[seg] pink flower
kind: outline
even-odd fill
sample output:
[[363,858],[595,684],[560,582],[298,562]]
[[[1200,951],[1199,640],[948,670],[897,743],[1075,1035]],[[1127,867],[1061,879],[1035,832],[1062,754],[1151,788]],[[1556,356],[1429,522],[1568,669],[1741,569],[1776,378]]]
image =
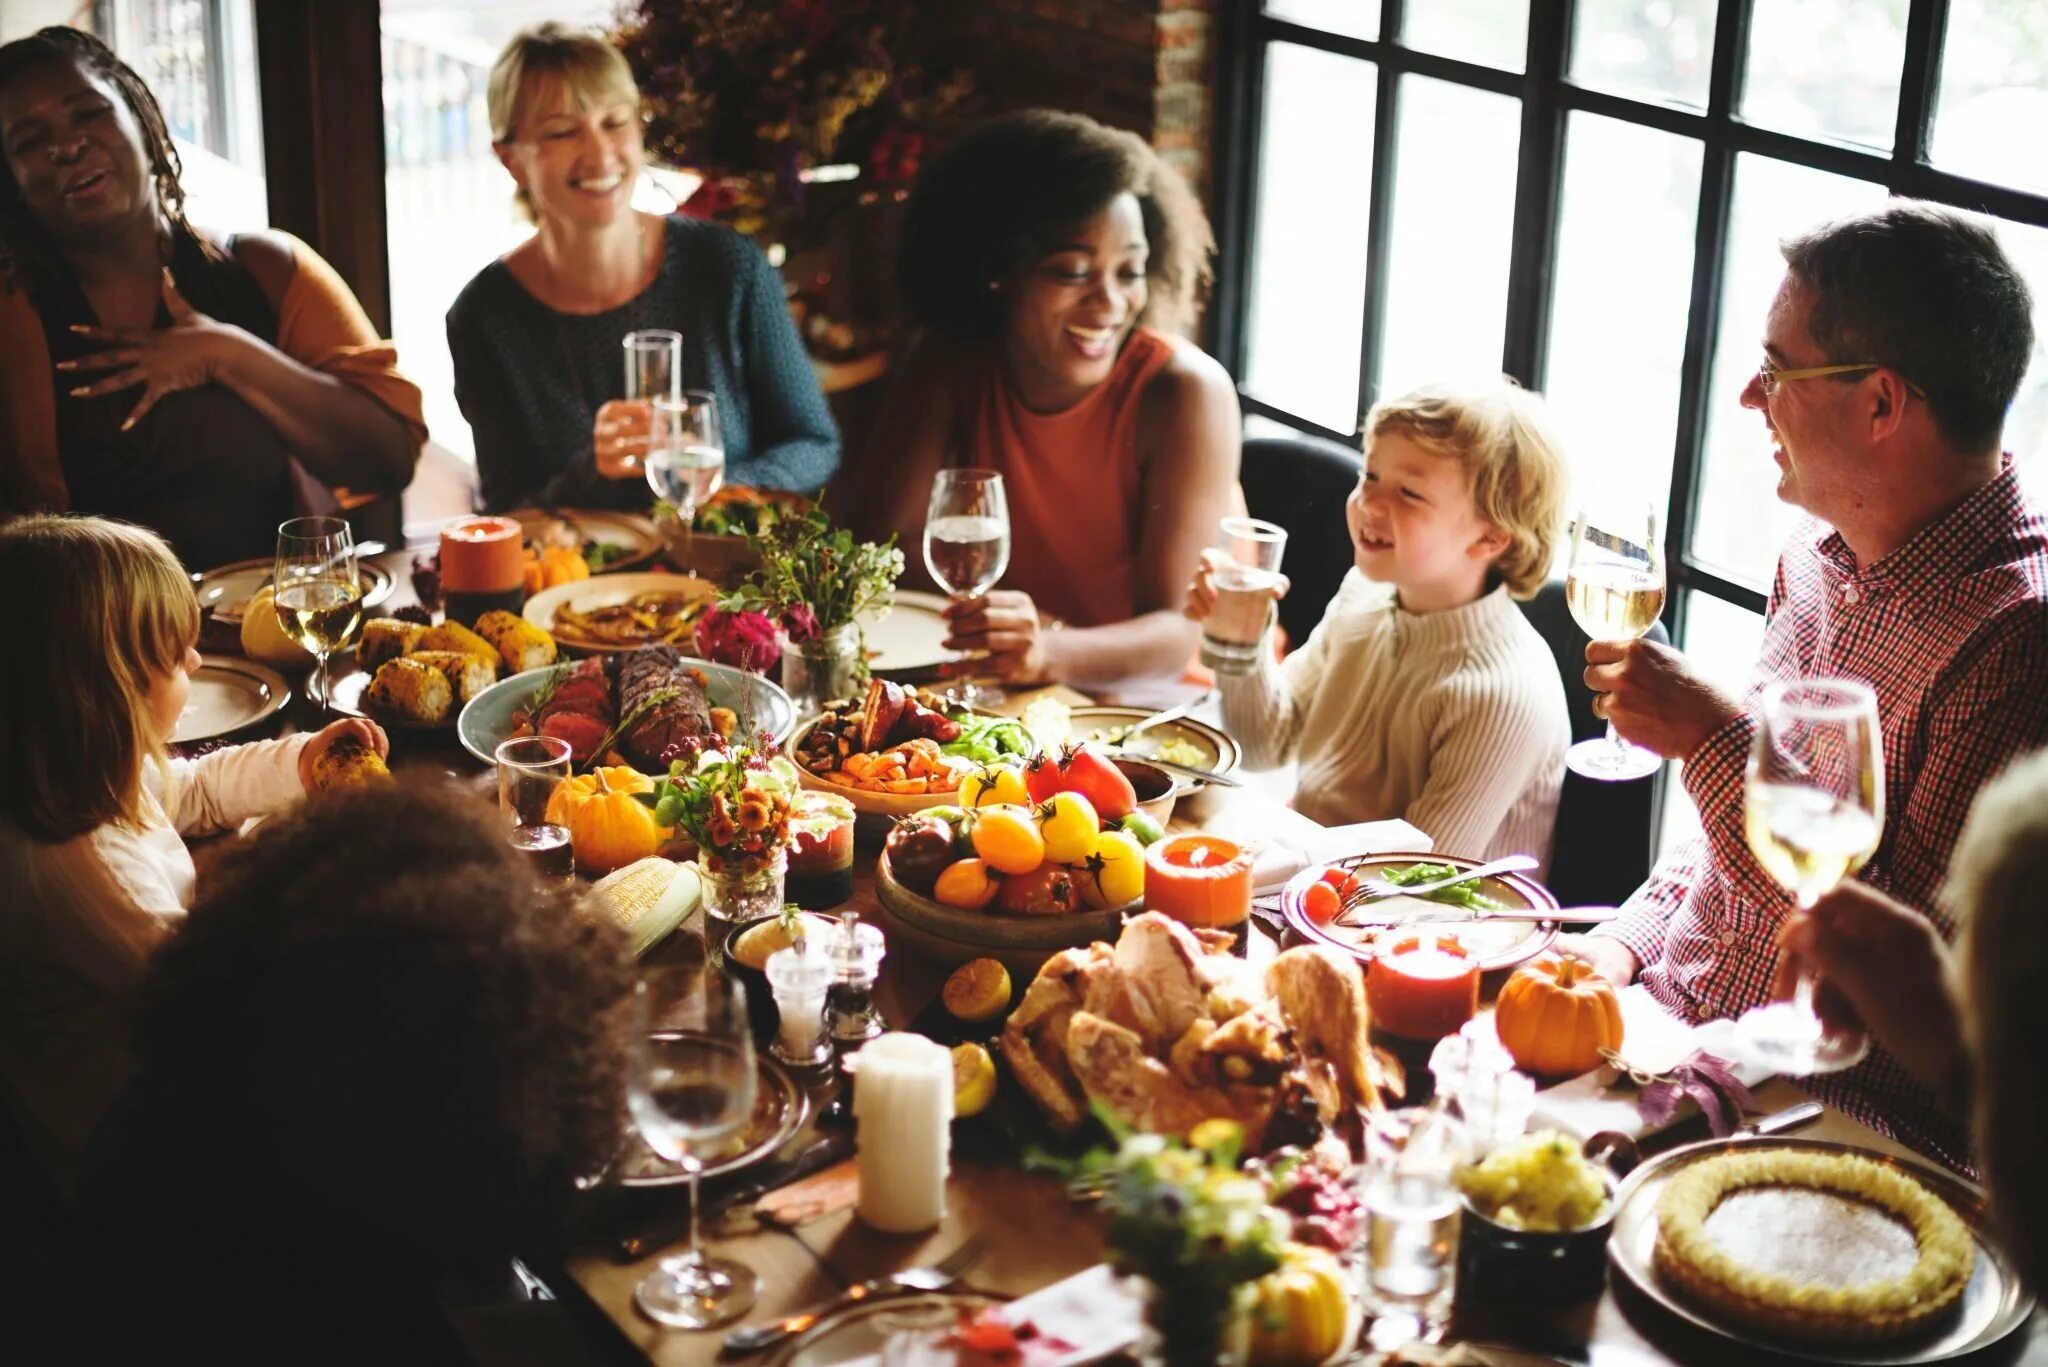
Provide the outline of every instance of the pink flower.
[[705,659],[763,674],[773,670],[779,662],[781,652],[773,620],[759,611],[727,612],[712,607],[697,623],[694,639],[697,653]]
[[784,627],[792,644],[801,644],[818,639],[821,633],[818,621],[811,607],[805,603],[797,603],[784,614]]

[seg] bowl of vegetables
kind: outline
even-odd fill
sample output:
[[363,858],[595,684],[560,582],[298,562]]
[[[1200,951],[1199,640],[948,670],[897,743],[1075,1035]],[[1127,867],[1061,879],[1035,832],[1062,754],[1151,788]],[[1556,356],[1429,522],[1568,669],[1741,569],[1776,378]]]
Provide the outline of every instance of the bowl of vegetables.
[[1447,854],[1416,852],[1360,856],[1302,870],[1281,892],[1281,910],[1297,941],[1328,945],[1369,964],[1382,940],[1406,930],[1440,925],[1456,929],[1459,939],[1484,972],[1510,967],[1538,954],[1554,940],[1559,926],[1555,920],[1488,922],[1484,914],[1496,910],[1557,910],[1559,900],[1542,884],[1519,874],[1492,875],[1452,885],[1417,898],[1395,897],[1339,914],[1345,895],[1367,878],[1397,885],[1431,882],[1479,867],[1481,861]]
[[1459,1284],[1492,1300],[1524,1303],[1582,1300],[1598,1295],[1604,1286],[1607,1247],[1615,1211],[1613,1174],[1584,1155],[1577,1140],[1549,1130],[1528,1135],[1457,1171],[1456,1179],[1464,1204],[1459,1256]]
[[833,703],[817,718],[794,731],[787,752],[800,771],[802,786],[844,797],[859,814],[898,817],[957,802],[963,782],[991,767],[1023,761],[1036,747],[1020,722],[957,708],[927,690],[909,688],[876,678],[861,698]]

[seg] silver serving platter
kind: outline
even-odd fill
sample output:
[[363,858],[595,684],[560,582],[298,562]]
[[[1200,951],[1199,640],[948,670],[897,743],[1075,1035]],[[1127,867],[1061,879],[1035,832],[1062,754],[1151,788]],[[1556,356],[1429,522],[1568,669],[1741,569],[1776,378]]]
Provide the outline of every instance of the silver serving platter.
[[[1688,1145],[1649,1161],[1632,1173],[1620,1189],[1608,1257],[1615,1270],[1647,1297],[1684,1321],[1743,1345],[1815,1361],[1873,1367],[1940,1362],[1977,1352],[2003,1339],[2025,1323],[2035,1304],[2034,1295],[2023,1287],[2008,1255],[1982,1228],[1987,1199],[1981,1189],[1931,1165],[1835,1141],[1773,1138],[1733,1138]],[[1774,1338],[1719,1319],[1664,1286],[1654,1270],[1653,1255],[1657,1234],[1656,1204],[1668,1181],[1694,1163],[1734,1151],[1755,1151],[1763,1148],[1824,1153],[1850,1153],[1890,1165],[1912,1176],[1950,1205],[1970,1229],[1979,1252],[1975,1268],[1957,1309],[1924,1332],[1898,1340],[1878,1343],[1804,1342]]]
[[[810,1104],[806,1093],[782,1065],[764,1054],[756,1054],[759,1077],[754,1111],[745,1130],[708,1155],[699,1178],[708,1180],[731,1174],[770,1158],[802,1128],[809,1115]],[[654,1153],[636,1134],[620,1161],[615,1178],[618,1185],[639,1188],[684,1185],[689,1179],[683,1169]]]

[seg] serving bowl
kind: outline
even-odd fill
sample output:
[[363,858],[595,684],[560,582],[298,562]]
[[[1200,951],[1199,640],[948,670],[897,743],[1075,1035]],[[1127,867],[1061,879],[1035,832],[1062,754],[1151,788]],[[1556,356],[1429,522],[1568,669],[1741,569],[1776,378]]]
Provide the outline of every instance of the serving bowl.
[[1521,1230],[1499,1223],[1463,1197],[1458,1276],[1459,1285],[1491,1300],[1521,1304],[1587,1300],[1599,1294],[1605,1286],[1606,1252],[1617,1209],[1615,1179],[1609,1174],[1604,1178],[1608,1198],[1599,1219],[1582,1229],[1562,1232]]
[[[466,750],[485,764],[495,763],[495,747],[510,735],[514,713],[530,708],[550,677],[569,666],[559,664],[522,672],[496,683],[464,705],[457,722],[458,737]],[[777,745],[792,731],[797,716],[794,702],[780,687],[761,676],[710,661],[686,657],[682,664],[702,671],[706,678],[706,693],[711,705],[728,708],[743,718],[751,717],[757,729],[766,732]]]
[[878,859],[875,891],[885,915],[884,930],[905,935],[923,954],[950,965],[982,957],[996,957],[1014,970],[1034,971],[1045,959],[1062,949],[1118,939],[1124,918],[1143,909],[1143,898],[1115,908],[1078,911],[1062,915],[1033,916],[949,907],[902,885],[894,878],[886,850]]

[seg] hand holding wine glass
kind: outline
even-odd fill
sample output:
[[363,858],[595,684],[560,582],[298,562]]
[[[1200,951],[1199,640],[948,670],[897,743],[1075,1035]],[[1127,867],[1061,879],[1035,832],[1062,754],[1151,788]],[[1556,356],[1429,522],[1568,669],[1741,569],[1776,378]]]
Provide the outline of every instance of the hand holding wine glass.
[[[1658,619],[1664,603],[1665,584],[1656,510],[1645,503],[1614,516],[1582,511],[1574,523],[1571,558],[1566,584],[1567,605],[1576,623],[1595,641],[1638,640]],[[1657,772],[1662,757],[1624,742],[1610,719],[1605,738],[1579,742],[1566,753],[1567,768],[1586,777],[1604,781],[1634,780]]]
[[351,530],[346,520],[330,517],[293,518],[280,525],[273,574],[275,609],[284,633],[315,657],[316,665],[311,691],[314,701],[324,713],[328,699],[327,675],[329,655],[349,644],[362,620],[362,593]]
[[[988,594],[1006,571],[1010,556],[1010,526],[1002,475],[987,469],[942,469],[934,481],[923,538],[924,560],[936,584],[959,606]],[[955,692],[962,705],[972,706],[978,701],[997,701],[1001,695],[968,682]]]
[[753,1114],[758,1074],[742,985],[702,966],[662,964],[644,967],[636,992],[627,1106],[636,1128],[656,1155],[681,1166],[689,1177],[690,1228],[686,1252],[663,1262],[636,1287],[635,1301],[657,1323],[680,1328],[709,1328],[735,1319],[752,1307],[759,1285],[757,1274],[742,1262],[704,1254],[700,1242],[698,1180],[706,1150],[743,1129]]
[[[1763,690],[1753,751],[1746,778],[1745,831],[1750,848],[1766,872],[1807,912],[1875,853],[1882,833],[1884,772],[1876,697],[1868,685],[1842,679],[1775,682]],[[1774,1071],[1797,1076],[1838,1070],[1858,1063],[1868,1051],[1868,1037],[1860,1031],[1828,1028],[1814,1008],[1816,981],[1812,973],[1801,973],[1790,1002],[1777,1002],[1749,1011],[1736,1022],[1736,1045],[1748,1058]]]

